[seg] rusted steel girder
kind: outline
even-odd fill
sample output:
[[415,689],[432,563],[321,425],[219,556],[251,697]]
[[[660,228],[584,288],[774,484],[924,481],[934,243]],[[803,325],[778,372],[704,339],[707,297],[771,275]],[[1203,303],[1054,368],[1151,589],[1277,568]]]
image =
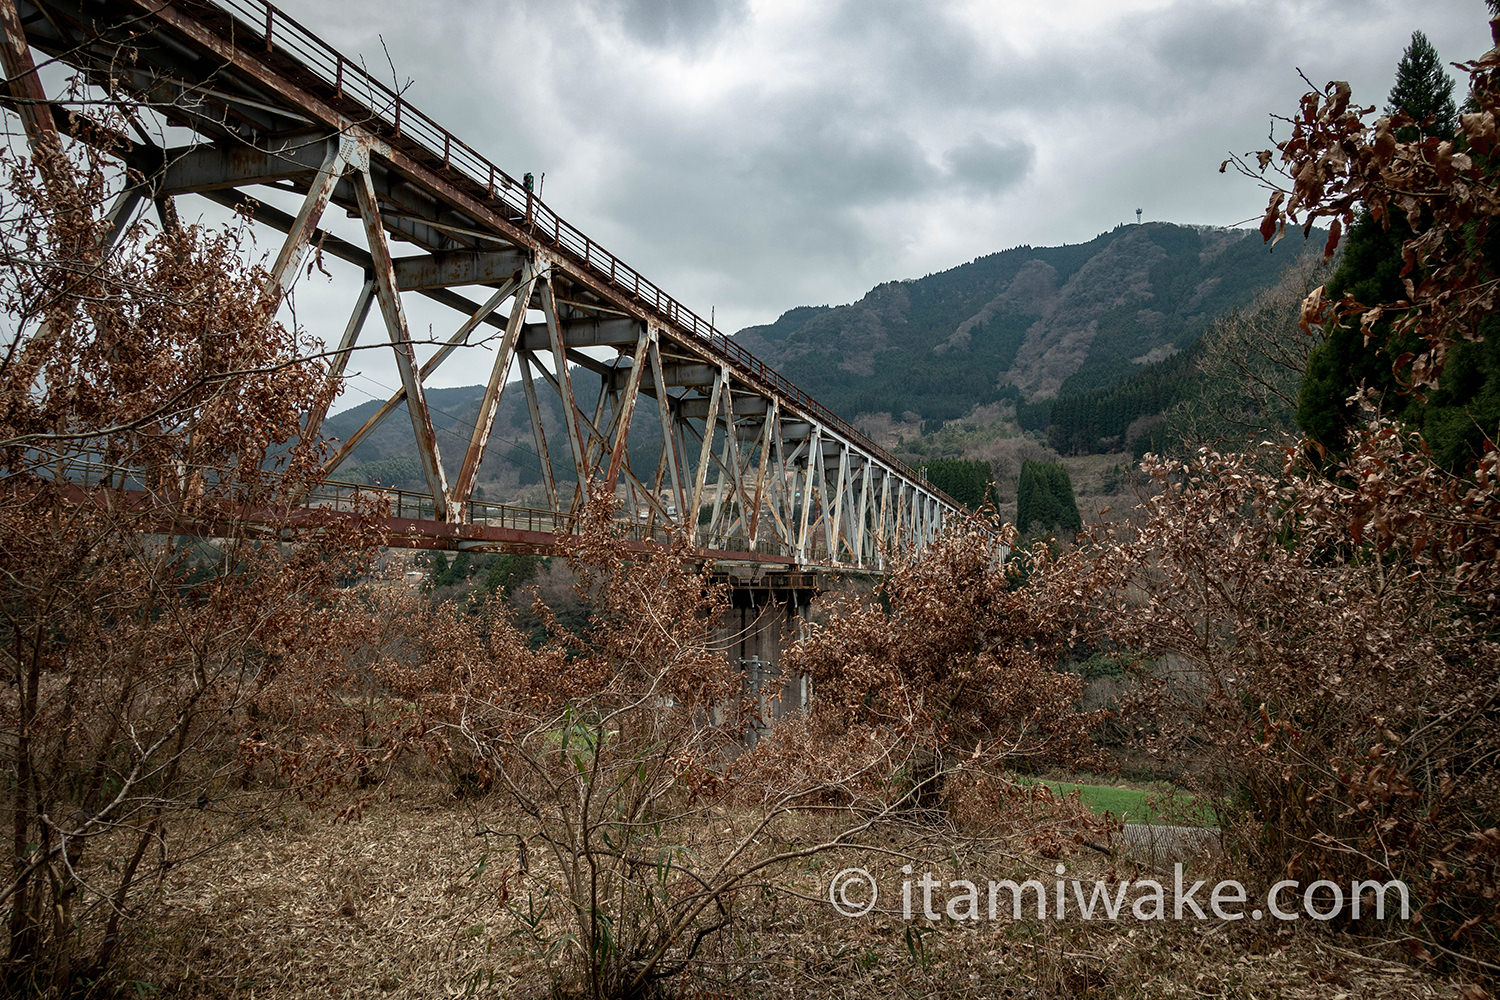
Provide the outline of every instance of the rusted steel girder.
[[463,462],[454,494],[455,500],[461,504],[467,501],[472,492],[499,405],[506,378],[509,372],[526,312],[531,302],[539,275],[528,261],[523,267],[501,346],[497,352],[480,410]]
[[397,286],[392,259],[381,222],[378,203],[368,172],[359,171],[356,190],[360,201],[360,211],[372,254],[377,296],[394,352],[421,461],[434,503],[444,514],[444,520],[453,520],[455,515],[422,381],[418,376],[416,360]]

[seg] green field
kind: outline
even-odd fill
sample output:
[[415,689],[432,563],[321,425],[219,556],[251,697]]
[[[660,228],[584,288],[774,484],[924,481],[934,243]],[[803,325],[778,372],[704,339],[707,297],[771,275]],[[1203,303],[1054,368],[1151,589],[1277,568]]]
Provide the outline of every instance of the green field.
[[1130,823],[1206,826],[1213,825],[1214,820],[1210,810],[1195,804],[1191,796],[1176,793],[1103,785],[1094,785],[1052,780],[1041,781],[1059,795],[1066,795],[1077,790],[1081,799],[1094,812],[1102,815],[1106,813]]

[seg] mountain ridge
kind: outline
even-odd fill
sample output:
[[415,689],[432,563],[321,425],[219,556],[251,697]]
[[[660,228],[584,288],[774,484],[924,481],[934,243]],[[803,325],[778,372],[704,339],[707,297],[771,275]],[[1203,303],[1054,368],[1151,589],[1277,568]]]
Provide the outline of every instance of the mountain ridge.
[[1249,301],[1256,291],[1273,283],[1298,255],[1285,245],[1272,255],[1255,231],[1156,222],[1122,226],[1085,243],[1050,247],[1015,246],[924,277],[883,282],[847,306],[797,306],[769,324],[748,327],[734,336],[755,354],[787,373],[797,384],[847,418],[888,411],[897,420],[910,412],[930,423],[962,416],[977,405],[1045,401],[1060,393],[1115,383],[1139,367],[1188,347],[1215,316]]

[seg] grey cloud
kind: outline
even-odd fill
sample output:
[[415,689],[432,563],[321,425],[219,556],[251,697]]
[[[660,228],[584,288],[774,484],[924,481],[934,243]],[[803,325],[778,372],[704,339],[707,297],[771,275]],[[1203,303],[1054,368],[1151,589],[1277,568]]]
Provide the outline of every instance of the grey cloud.
[[848,259],[860,256],[871,244],[856,210],[909,200],[932,182],[933,170],[915,141],[898,129],[866,130],[849,121],[803,109],[758,130],[724,130],[708,142],[700,131],[654,133],[639,155],[619,161],[619,185],[607,208],[630,221],[636,238],[659,233],[675,245],[693,248],[693,253],[723,252],[726,245],[757,245],[769,240],[805,259]]
[[1146,47],[1165,74],[1179,78],[1184,72],[1199,81],[1248,67],[1268,65],[1270,52],[1275,38],[1272,19],[1265,10],[1251,10],[1238,5],[1188,6],[1175,11],[1170,19],[1151,20],[1143,18],[1140,24]]
[[696,48],[726,27],[743,21],[748,13],[747,0],[632,0],[618,6],[620,26],[636,40],[648,45],[662,47],[677,46]]
[[773,185],[798,202],[852,205],[870,204],[911,194],[923,186],[929,167],[918,145],[906,132],[889,124],[867,123],[816,108],[800,109],[784,129],[755,153]]
[[[1232,222],[1251,213],[1264,195],[1214,171],[1225,150],[1263,145],[1268,113],[1295,109],[1298,66],[1318,80],[1349,78],[1368,102],[1383,101],[1396,60],[1413,27],[1423,27],[1446,58],[1473,57],[1486,37],[1480,0],[1426,0],[1418,25],[1399,0],[1176,0],[1135,15],[1114,10],[1038,47],[1016,48],[1004,35],[980,37],[964,19],[968,4],[903,0],[825,0],[795,14],[796,32],[772,38],[746,0],[528,0],[502,6],[468,0],[438,6],[286,0],[293,14],[382,69],[381,33],[415,101],[511,172],[547,172],[546,199],[563,214],[695,309],[754,322],[801,303],[830,301],[900,274],[935,270],[1008,245],[1075,242],[1134,218],[1134,207],[1172,221]],[[657,91],[683,56],[733,62],[710,99],[690,101]],[[779,78],[738,61],[768,48]]]
[[994,194],[1015,185],[1029,173],[1035,159],[1035,148],[1024,141],[1011,140],[997,143],[975,133],[964,143],[948,150],[944,156],[944,163],[950,179],[976,194]]
[[955,20],[943,6],[899,0],[847,0],[827,22],[820,44],[832,51],[845,51],[849,63],[864,71],[856,76],[860,84],[901,105],[934,97],[963,104],[972,101],[990,70],[989,58],[970,30]]
[[[847,98],[825,90],[792,107],[771,106],[749,94],[710,120],[683,121],[652,117],[632,122],[640,130],[625,155],[612,165],[612,191],[600,209],[623,226],[630,245],[621,250],[631,260],[671,259],[694,271],[702,298],[693,300],[694,308],[717,305],[720,319],[739,325],[764,317],[768,293],[778,302],[827,301],[831,288],[859,289],[870,273],[884,273],[875,264],[890,244],[889,220],[933,185],[940,174],[908,132],[891,124],[879,125],[846,112]],[[687,286],[673,294],[691,295]]]
[[576,40],[579,22],[591,21],[613,32],[621,32],[639,44],[651,48],[693,51],[702,49],[725,31],[745,22],[749,14],[748,0],[528,0],[524,5],[528,13],[561,29],[561,35]]

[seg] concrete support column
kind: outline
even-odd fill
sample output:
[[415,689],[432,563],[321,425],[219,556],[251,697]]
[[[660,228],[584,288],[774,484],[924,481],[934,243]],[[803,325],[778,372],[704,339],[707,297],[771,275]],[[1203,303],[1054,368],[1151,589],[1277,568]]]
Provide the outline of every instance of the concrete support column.
[[805,708],[811,695],[810,684],[803,676],[786,676],[782,669],[783,653],[787,644],[799,636],[811,613],[811,605],[818,591],[801,579],[792,582],[809,586],[774,586],[762,580],[747,583],[731,580],[731,606],[726,610],[721,627],[721,636],[732,664],[742,670],[745,695],[756,698],[759,705],[759,720],[752,725],[748,738],[753,744],[758,731]]

